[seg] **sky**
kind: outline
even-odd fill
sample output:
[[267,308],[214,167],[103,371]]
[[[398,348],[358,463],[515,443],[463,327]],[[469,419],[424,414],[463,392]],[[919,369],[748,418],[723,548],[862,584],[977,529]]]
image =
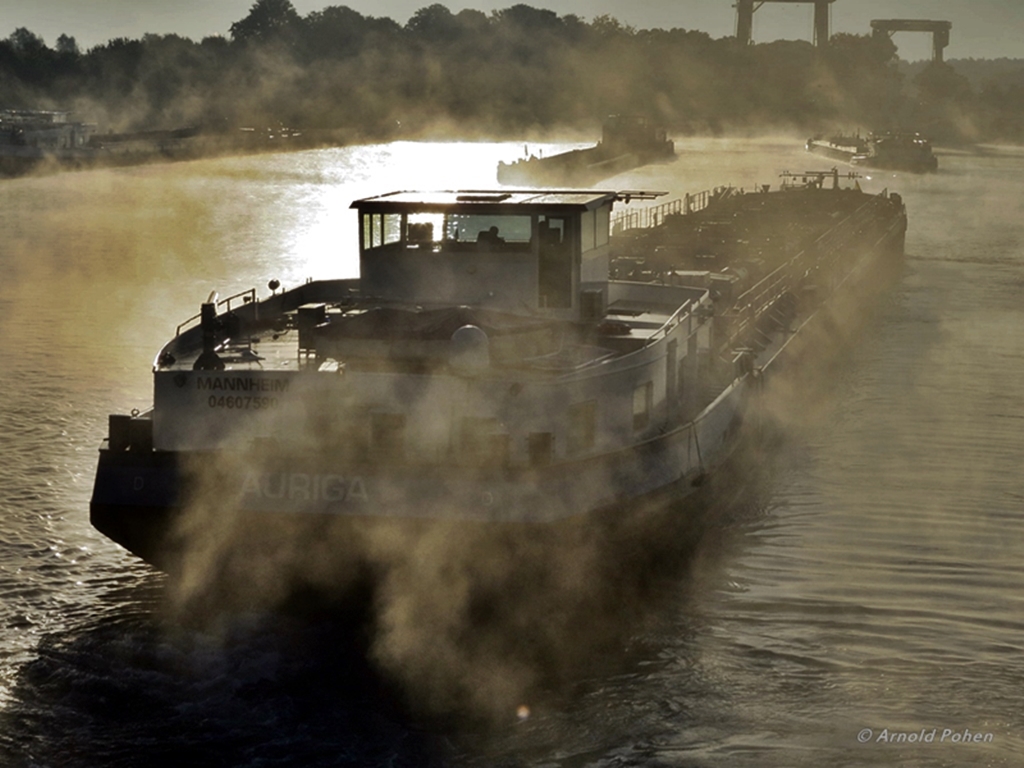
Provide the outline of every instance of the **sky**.
[[[176,34],[197,40],[210,35],[227,35],[231,24],[247,15],[255,0],[23,0],[0,0],[0,37],[5,37],[19,27],[28,27],[52,46],[60,34],[72,35],[83,50],[119,37],[138,38],[147,33]],[[1024,58],[1024,0],[837,0],[832,7],[832,32],[868,33],[871,19],[903,18],[949,20],[953,25],[950,45],[946,50],[946,58]],[[735,33],[735,0],[547,0],[529,0],[525,4],[554,11],[560,15],[575,14],[588,20],[606,13],[635,28],[684,28],[704,31],[717,39]],[[754,16],[754,42],[767,42],[778,39],[812,39],[813,6],[808,3],[768,2]],[[367,16],[390,17],[403,25],[418,8],[431,5],[433,0],[291,0],[301,16],[331,5],[345,5]],[[912,61],[931,57],[931,35],[920,33],[899,33],[894,38],[902,58]],[[515,5],[518,0],[454,0],[442,3],[454,12],[468,7],[486,12]]]

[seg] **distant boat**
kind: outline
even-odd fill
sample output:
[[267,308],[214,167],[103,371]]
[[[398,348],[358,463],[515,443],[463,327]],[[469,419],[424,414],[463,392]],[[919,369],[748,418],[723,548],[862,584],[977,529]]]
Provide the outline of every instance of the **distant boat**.
[[95,125],[69,120],[71,112],[51,110],[6,110],[0,110],[0,174],[17,175],[26,172],[47,159],[72,165],[88,160],[95,152],[88,146],[95,129]]
[[869,134],[865,139],[859,136],[836,135],[828,138],[817,136],[807,140],[806,150],[858,166],[891,170],[901,170],[919,173],[937,171],[939,160],[934,156],[930,142],[918,133],[882,132]]
[[674,158],[674,143],[668,138],[664,129],[655,127],[643,116],[610,116],[603,124],[601,141],[593,147],[573,150],[545,158],[531,155],[511,163],[499,162],[496,179],[503,184],[516,185],[587,186],[613,175],[654,162],[663,162]]
[[314,144],[317,140],[298,130],[279,125],[274,127],[208,131],[196,126],[126,132],[98,133],[94,124],[71,120],[69,111],[21,110],[0,110],[0,176],[16,176],[26,174],[40,167],[51,167],[58,171],[110,166],[124,166],[154,162],[184,160],[217,155],[303,148]]

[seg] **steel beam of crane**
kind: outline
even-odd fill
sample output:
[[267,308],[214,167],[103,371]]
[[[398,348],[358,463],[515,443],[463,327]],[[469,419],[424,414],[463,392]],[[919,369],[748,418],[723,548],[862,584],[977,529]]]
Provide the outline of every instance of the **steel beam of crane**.
[[895,19],[886,20],[871,20],[871,27],[875,36],[891,36],[896,32],[905,31],[924,32],[931,33],[933,37],[933,51],[932,60],[936,62],[943,62],[944,50],[949,44],[952,22],[931,20]]
[[737,0],[735,7],[737,8],[737,30],[736,37],[743,44],[750,44],[752,40],[753,13],[766,3],[788,2],[813,3],[814,7],[814,43],[817,47],[826,45],[830,37],[829,8],[837,0]]

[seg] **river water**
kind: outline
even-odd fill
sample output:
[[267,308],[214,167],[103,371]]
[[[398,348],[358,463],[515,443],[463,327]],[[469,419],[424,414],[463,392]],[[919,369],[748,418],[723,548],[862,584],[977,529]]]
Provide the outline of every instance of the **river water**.
[[[541,699],[497,722],[425,713],[402,692],[403,670],[380,669],[365,642],[328,617],[243,614],[214,632],[168,611],[165,579],[90,529],[87,509],[96,454],[109,414],[148,406],[151,360],[165,339],[215,289],[223,295],[268,283],[355,274],[353,198],[400,188],[490,188],[496,161],[520,156],[522,145],[400,143],[7,180],[0,184],[0,654],[0,766],[336,766],[466,765],[607,766],[1017,766],[1024,751],[1024,478],[1024,414],[1019,397],[1024,376],[1024,151],[992,148],[943,154],[936,175],[876,174],[859,182],[871,191],[887,187],[904,195],[910,217],[905,274],[856,342],[842,352],[830,384],[800,401],[757,498],[720,517],[682,568],[661,583],[642,621],[620,628],[621,646],[601,653]],[[778,172],[822,165],[800,152],[798,140],[678,141],[679,161],[609,180],[610,187],[660,189],[676,196],[717,185],[773,182]]]

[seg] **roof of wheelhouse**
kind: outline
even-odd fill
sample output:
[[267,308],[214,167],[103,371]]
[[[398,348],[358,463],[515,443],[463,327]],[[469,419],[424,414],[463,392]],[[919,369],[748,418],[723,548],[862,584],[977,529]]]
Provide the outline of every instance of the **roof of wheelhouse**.
[[458,190],[436,191],[397,191],[358,200],[349,206],[367,212],[429,211],[436,212],[452,210],[490,212],[496,208],[528,213],[557,211],[568,212],[593,210],[619,198],[618,193],[611,191],[583,190],[554,190],[535,189],[531,190]]

